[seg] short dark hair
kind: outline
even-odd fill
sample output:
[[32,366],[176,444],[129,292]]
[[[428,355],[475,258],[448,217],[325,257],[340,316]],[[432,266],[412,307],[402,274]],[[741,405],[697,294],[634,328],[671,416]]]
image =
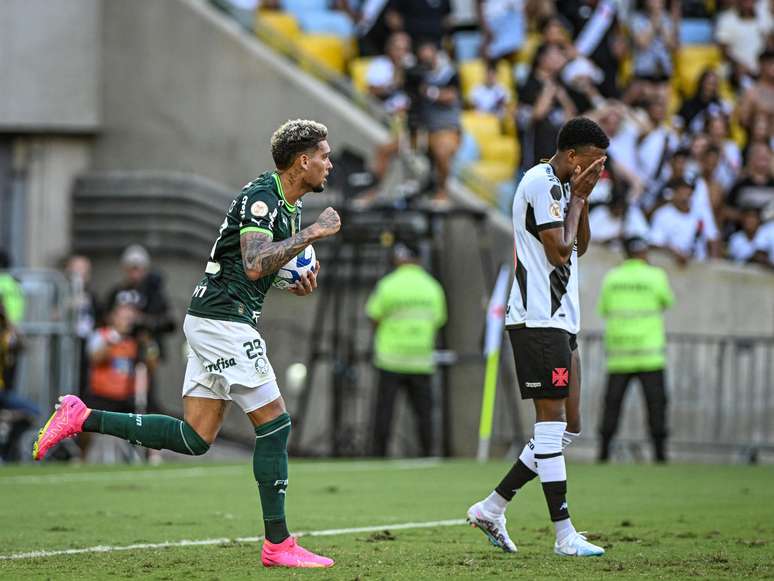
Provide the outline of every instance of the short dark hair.
[[308,120],[297,119],[287,121],[274,132],[271,139],[271,146],[272,156],[277,169],[284,170],[290,167],[298,155],[314,149],[327,138],[327,128],[322,124]]
[[590,119],[585,117],[577,117],[568,121],[560,130],[557,141],[557,146],[558,150],[563,151],[584,146],[594,146],[600,149],[606,149],[609,145],[609,138],[598,124]]
[[635,235],[624,239],[623,244],[625,252],[627,256],[633,256],[633,255],[645,252],[648,250],[648,245],[647,241],[643,238]]

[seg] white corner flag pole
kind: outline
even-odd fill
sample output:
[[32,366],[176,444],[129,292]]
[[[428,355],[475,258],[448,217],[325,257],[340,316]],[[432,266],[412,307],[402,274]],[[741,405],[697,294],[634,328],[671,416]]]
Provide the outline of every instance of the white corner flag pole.
[[504,324],[508,285],[511,270],[504,264],[500,270],[488,305],[485,338],[484,353],[486,360],[486,366],[482,398],[477,457],[478,462],[485,462],[489,456],[490,442],[493,429],[493,420],[498,371]]

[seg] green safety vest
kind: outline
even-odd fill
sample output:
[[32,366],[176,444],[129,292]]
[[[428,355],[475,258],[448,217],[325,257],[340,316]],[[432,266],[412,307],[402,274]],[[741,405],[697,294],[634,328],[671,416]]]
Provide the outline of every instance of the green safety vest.
[[598,307],[599,313],[606,319],[605,344],[608,371],[614,373],[626,373],[657,370],[665,368],[665,354],[666,342],[663,321],[663,311],[674,303],[674,299],[665,270],[652,266],[639,259],[628,259],[608,273],[603,282]]
[[0,298],[5,309],[6,315],[11,324],[17,325],[23,318],[25,307],[25,300],[23,292],[19,283],[8,272],[0,272]]
[[369,317],[377,323],[374,348],[374,363],[377,368],[397,373],[431,374],[434,370],[433,354],[437,330],[446,323],[447,313],[445,296],[441,284],[420,266],[413,264],[403,264],[380,280],[367,302],[366,311]]

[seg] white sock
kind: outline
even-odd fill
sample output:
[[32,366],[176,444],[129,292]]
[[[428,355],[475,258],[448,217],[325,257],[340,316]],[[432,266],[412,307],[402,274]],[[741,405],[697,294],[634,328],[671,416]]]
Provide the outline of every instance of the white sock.
[[571,522],[571,519],[565,519],[565,520],[554,522],[555,529],[556,533],[556,538],[557,542],[561,542],[571,534],[575,533],[575,529]]
[[[549,511],[553,519],[560,518],[560,520],[554,520],[558,542],[574,531],[570,518],[561,518],[562,515],[568,515],[565,495],[566,491],[566,468],[563,453],[563,438],[566,426],[566,422],[537,422],[535,426],[535,447],[534,452],[536,459],[538,475],[543,486],[549,505]],[[563,499],[561,507],[556,505]]]
[[505,511],[508,504],[507,500],[501,496],[494,490],[483,502],[483,508],[486,512],[497,515],[504,514]]
[[534,453],[535,444],[533,438],[525,445],[522,451],[519,456],[519,460],[528,468],[537,474],[537,466],[535,462]]
[[541,483],[560,481],[566,481],[566,472],[564,460],[562,453],[562,440],[566,426],[566,422],[537,422],[535,426],[535,442],[534,455],[538,457],[542,455],[550,455],[554,457],[537,459],[537,470]]

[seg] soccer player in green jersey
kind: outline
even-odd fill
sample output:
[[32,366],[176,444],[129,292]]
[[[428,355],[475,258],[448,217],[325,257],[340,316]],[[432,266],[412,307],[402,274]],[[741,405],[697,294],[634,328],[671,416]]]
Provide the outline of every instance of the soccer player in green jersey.
[[[287,530],[284,507],[288,476],[287,443],[291,425],[264,342],[256,327],[265,297],[279,268],[313,242],[333,235],[340,229],[340,215],[331,207],[326,208],[312,225],[300,229],[301,197],[308,192],[322,192],[332,166],[326,127],[311,120],[290,120],[272,135],[271,148],[277,171],[264,173],[246,186],[232,202],[221,225],[202,279],[195,287],[183,328],[190,350],[183,388],[184,420],[162,415],[122,414],[90,409],[75,395],[65,395],[42,430],[33,448],[33,457],[38,461],[57,443],[82,431],[109,434],[152,449],[167,449],[187,455],[205,454],[221,427],[229,401],[235,400],[255,426],[256,442],[253,458],[253,469],[261,501],[266,537],[261,551],[264,566],[309,567],[330,567],[334,561],[301,548]],[[289,290],[298,296],[308,295],[317,287],[315,269]]]

